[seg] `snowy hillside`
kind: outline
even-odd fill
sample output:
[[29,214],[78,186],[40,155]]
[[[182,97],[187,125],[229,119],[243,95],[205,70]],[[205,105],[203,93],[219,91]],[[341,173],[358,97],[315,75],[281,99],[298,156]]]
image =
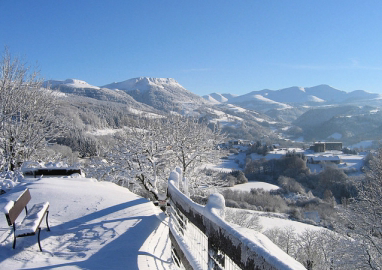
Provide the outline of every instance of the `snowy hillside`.
[[[17,238],[16,250],[12,249],[13,234],[11,229],[7,224],[4,216],[0,220],[0,269],[40,268],[101,269],[170,269],[170,244],[168,238],[168,232],[167,221],[162,212],[149,201],[132,193],[127,189],[108,182],[97,182],[92,179],[80,178],[48,178],[25,180],[16,187],[0,197],[0,210],[4,207],[9,200],[15,200],[27,186],[30,190],[32,198],[30,205],[46,201],[50,202],[49,224],[52,231],[46,231],[44,220],[42,224],[41,241],[43,252],[39,252],[36,237]],[[21,213],[21,219],[25,213]]]
[[241,96],[236,97],[236,98],[231,101],[233,104],[237,104],[242,107],[251,109],[256,110],[266,111],[272,109],[284,109],[291,108],[289,105],[273,100],[267,97],[267,95],[263,95],[252,92],[251,93]]
[[362,106],[349,105],[345,106],[336,106],[317,108],[307,111],[294,121],[293,124],[300,127],[303,131],[301,135],[307,140],[325,140],[329,139],[340,140],[346,145],[351,145],[366,140],[379,140],[381,130],[382,122],[381,118],[382,114],[377,107],[367,106]]
[[155,78],[141,77],[128,80],[122,82],[114,83],[103,86],[105,88],[112,89],[116,89],[124,91],[133,97],[137,101],[151,106],[156,109],[168,111],[175,109],[178,110],[183,110],[184,104],[189,107],[191,103],[195,109],[196,108],[207,103],[203,98],[187,90],[175,80],[171,78]]
[[229,103],[230,101],[231,100],[237,96],[238,95],[227,94],[214,93],[207,95],[203,96],[203,98],[213,103],[214,104],[225,103]]
[[120,82],[116,82],[103,86],[104,88],[124,90],[125,91],[139,90],[143,92],[146,91],[150,90],[152,87],[156,87],[164,89],[169,87],[174,88],[181,88],[185,90],[175,79],[171,78],[156,78],[142,77],[138,77],[140,78],[135,78]]
[[64,85],[69,87],[78,88],[87,88],[100,89],[99,87],[91,85],[84,81],[76,79],[68,79],[64,81],[54,80],[49,80],[44,82],[43,86],[46,87],[51,86],[49,87],[55,88],[59,86]]

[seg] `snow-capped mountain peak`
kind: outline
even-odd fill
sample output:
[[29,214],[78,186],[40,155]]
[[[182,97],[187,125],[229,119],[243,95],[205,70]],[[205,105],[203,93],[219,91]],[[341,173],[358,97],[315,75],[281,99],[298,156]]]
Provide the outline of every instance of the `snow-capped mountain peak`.
[[77,88],[88,88],[99,89],[99,87],[91,85],[86,82],[82,80],[76,79],[67,79],[63,81],[61,80],[49,80],[44,82],[43,86],[46,87],[50,87],[54,88],[58,86],[63,85],[70,87]]
[[196,107],[202,104],[206,104],[207,102],[199,96],[194,94],[186,89],[173,78],[161,78],[139,77],[120,82],[112,83],[102,87],[114,90],[122,90],[131,96],[136,100],[161,110],[169,110],[172,108],[176,108],[185,107],[185,104],[194,104]]
[[184,89],[184,87],[179,84],[175,79],[171,78],[159,78],[143,77],[139,77],[120,82],[116,82],[103,86],[103,88],[116,89],[127,91],[138,90],[142,91],[146,91],[154,87],[159,88],[171,87],[175,87]]

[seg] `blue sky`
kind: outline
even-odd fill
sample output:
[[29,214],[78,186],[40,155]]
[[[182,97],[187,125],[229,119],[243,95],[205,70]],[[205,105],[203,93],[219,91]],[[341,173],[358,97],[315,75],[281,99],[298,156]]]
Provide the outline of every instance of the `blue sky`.
[[275,90],[292,86],[314,86],[320,84],[328,84],[336,88],[347,91],[361,89],[382,94],[382,1],[374,0],[327,0],[314,1],[274,0],[218,0],[113,0],[109,1],[61,0],[50,1],[46,0],[0,0],[0,51],[6,44],[13,55],[21,56],[31,65],[37,63],[45,79],[57,79],[77,78],[98,86],[142,76],[174,78],[187,89],[199,95],[205,95],[213,92],[242,94],[266,88]]

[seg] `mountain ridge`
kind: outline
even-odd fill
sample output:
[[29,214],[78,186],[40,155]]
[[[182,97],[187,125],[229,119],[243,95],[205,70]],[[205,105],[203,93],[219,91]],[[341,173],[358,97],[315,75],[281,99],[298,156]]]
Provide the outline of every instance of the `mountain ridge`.
[[[233,98],[226,101],[215,100],[221,102],[228,102],[240,105],[240,103],[247,103],[247,107],[249,102],[258,102],[260,96],[270,101],[288,104],[302,104],[300,105],[309,104],[313,105],[316,104],[325,104],[349,102],[351,101],[380,98],[382,96],[376,93],[372,93],[362,90],[356,90],[349,92],[337,89],[325,84],[321,84],[313,87],[300,87],[296,86],[274,90],[265,89],[251,92]],[[212,93],[203,97],[212,97],[222,94],[216,93]]]

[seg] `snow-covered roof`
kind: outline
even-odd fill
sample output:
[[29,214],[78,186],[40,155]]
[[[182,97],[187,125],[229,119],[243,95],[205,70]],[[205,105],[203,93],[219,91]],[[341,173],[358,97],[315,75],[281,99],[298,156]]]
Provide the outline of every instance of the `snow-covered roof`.
[[341,160],[339,156],[321,155],[323,156],[319,155],[321,156],[311,156],[310,158],[315,161],[339,161]]

